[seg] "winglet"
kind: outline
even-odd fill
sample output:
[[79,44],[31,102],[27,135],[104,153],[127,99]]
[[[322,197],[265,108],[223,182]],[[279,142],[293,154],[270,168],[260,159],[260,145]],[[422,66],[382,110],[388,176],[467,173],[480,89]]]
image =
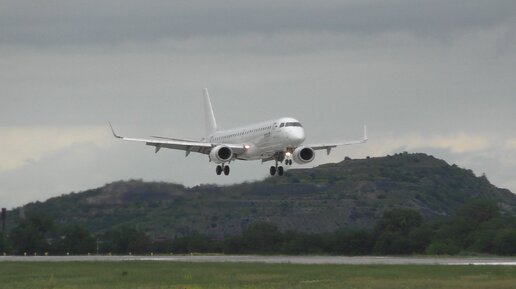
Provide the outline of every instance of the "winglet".
[[122,137],[116,134],[111,123],[109,122],[108,122],[111,129],[112,133],[115,138],[122,138]]
[[366,142],[368,141],[367,131],[367,127],[368,126],[364,125],[364,136],[363,141]]

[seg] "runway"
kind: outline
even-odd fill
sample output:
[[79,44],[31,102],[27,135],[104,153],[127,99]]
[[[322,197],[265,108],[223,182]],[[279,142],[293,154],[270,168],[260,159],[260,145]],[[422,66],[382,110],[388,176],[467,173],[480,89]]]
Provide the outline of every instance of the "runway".
[[211,262],[215,263],[219,262],[282,264],[330,264],[353,265],[495,265],[516,266],[516,258],[486,257],[397,257],[386,257],[364,256],[349,257],[341,256],[265,256],[243,255],[182,255],[160,256],[115,256],[96,255],[92,256],[0,256],[0,262],[114,262],[137,261],[178,262]]

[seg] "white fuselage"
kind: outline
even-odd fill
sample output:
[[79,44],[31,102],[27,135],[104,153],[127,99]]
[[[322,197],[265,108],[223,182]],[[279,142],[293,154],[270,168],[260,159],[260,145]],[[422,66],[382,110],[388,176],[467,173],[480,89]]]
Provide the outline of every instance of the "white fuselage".
[[236,156],[237,159],[250,160],[262,159],[272,157],[277,151],[283,151],[287,148],[295,148],[301,145],[305,139],[305,135],[304,130],[300,123],[295,119],[286,117],[234,129],[215,132],[205,140],[212,143],[229,144],[243,144],[247,147],[245,152]]

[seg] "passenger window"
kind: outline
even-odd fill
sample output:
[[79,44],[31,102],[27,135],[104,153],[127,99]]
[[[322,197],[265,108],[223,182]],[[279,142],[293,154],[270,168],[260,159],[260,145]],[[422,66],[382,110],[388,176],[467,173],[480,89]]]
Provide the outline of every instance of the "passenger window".
[[283,127],[284,127],[284,125],[286,124],[282,123],[280,124],[280,128]]

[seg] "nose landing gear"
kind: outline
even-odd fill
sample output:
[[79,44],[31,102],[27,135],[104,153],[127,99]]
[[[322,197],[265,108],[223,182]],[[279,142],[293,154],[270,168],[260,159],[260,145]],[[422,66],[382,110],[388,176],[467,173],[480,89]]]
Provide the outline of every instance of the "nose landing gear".
[[293,163],[292,158],[293,160],[293,149],[291,148],[287,148],[287,150],[285,154],[284,153],[285,158],[284,156],[285,165],[292,165]]

